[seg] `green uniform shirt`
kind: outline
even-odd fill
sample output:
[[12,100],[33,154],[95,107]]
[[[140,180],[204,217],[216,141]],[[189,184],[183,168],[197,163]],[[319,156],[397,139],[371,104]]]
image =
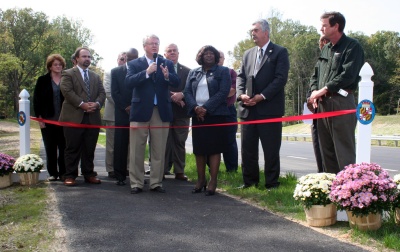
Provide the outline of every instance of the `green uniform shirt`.
[[323,47],[321,54],[315,67],[315,71],[310,81],[310,85],[311,91],[315,91],[327,86],[328,90],[333,93],[338,92],[339,89],[352,90],[356,90],[360,79],[359,73],[364,63],[364,53],[363,49],[357,40],[350,38],[343,34],[339,41],[334,45],[329,43]]

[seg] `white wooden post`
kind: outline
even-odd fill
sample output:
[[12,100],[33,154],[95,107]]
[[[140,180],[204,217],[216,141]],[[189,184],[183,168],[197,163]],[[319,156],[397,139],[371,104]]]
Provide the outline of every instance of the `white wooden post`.
[[30,154],[30,102],[28,98],[30,97],[29,92],[28,94],[27,90],[23,89],[19,95],[20,98],[19,103],[19,107],[18,120],[20,127],[20,156],[27,154]]
[[[356,148],[356,163],[358,164],[364,162],[370,163],[371,149],[371,144],[372,124],[373,122],[366,125],[357,122]],[[358,101],[367,100],[373,102],[373,88],[374,84],[371,79],[374,74],[372,69],[370,65],[366,62],[360,71],[361,81],[359,84],[359,90]]]
[[[356,163],[358,164],[364,162],[370,163],[371,143],[372,123],[366,125],[362,124],[358,120],[357,124],[356,145]],[[359,84],[359,91],[358,102],[361,102],[363,100],[368,100],[372,102],[373,94],[373,82],[370,80],[373,75],[373,71],[370,65],[366,62],[362,68],[360,72],[361,80]],[[348,221],[347,215],[345,211],[337,211],[337,221]]]

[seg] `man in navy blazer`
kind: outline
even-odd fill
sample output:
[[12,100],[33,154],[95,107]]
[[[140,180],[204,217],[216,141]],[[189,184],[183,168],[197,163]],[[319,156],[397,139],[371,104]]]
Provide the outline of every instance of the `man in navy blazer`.
[[169,93],[169,86],[175,87],[179,86],[180,80],[175,72],[172,61],[163,58],[158,55],[160,40],[156,35],[148,35],[143,40],[143,47],[145,51],[145,55],[128,63],[128,72],[125,80],[125,84],[132,92],[130,115],[130,151],[129,172],[131,187],[131,193],[136,194],[143,191],[144,181],[144,162],[146,142],[150,131],[151,141],[151,156],[150,189],[156,192],[165,193],[162,183],[164,168],[165,157],[164,157],[169,128],[168,127],[173,118],[171,100]]
[[[132,60],[138,58],[138,51],[134,48],[130,48],[126,54],[126,63],[111,70],[111,95],[115,104],[115,126],[129,127],[129,115],[131,106],[132,90],[127,88],[125,84],[125,79],[127,72],[127,62]],[[129,144],[129,128],[116,128],[114,132],[114,157],[113,161],[114,167],[114,173],[117,180],[117,185],[125,185]]]
[[[244,54],[242,64],[237,80],[237,99],[239,102],[239,115],[242,121],[258,120],[283,117],[285,110],[285,105],[284,88],[287,82],[289,67],[289,61],[287,49],[278,45],[272,43],[269,39],[269,34],[270,30],[268,22],[261,18],[252,24],[251,35],[256,46],[248,50]],[[281,145],[282,126],[282,122],[274,122],[276,123],[253,124],[245,124],[241,126],[241,139],[242,167],[244,184],[241,188],[247,188],[251,186],[258,186],[259,181],[258,148],[260,139],[263,148],[265,164],[264,166],[265,184],[266,188],[274,188],[279,186],[278,180],[280,172],[280,158],[279,154]]]

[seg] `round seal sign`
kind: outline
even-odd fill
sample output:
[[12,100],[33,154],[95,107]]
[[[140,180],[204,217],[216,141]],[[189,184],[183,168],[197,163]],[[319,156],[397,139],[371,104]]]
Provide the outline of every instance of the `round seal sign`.
[[26,113],[25,115],[24,111],[20,111],[19,113],[18,111],[17,118],[18,123],[20,126],[24,126],[24,125],[26,121]]
[[369,100],[362,100],[358,105],[356,109],[356,114],[357,118],[360,123],[365,125],[370,124],[373,120],[375,116],[375,107],[373,103]]

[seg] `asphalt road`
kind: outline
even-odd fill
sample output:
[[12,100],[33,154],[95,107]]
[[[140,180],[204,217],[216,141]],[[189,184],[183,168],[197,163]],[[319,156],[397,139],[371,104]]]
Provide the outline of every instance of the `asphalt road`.
[[163,184],[168,193],[163,194],[150,192],[146,186],[143,193],[136,195],[130,194],[130,186],[116,186],[114,180],[108,179],[104,164],[104,158],[105,148],[98,146],[95,156],[95,169],[103,183],[99,185],[84,184],[82,176],[77,178],[78,185],[74,187],[66,187],[60,181],[52,182],[51,187],[56,199],[55,205],[61,217],[61,227],[65,232],[66,236],[58,241],[65,244],[65,250],[70,252],[113,251],[353,251],[357,252],[366,250],[351,244],[343,242],[310,228],[280,217],[262,209],[250,205],[219,193],[211,197],[207,197],[202,194],[192,194],[193,183],[189,182],[178,181],[170,177],[165,180]]

